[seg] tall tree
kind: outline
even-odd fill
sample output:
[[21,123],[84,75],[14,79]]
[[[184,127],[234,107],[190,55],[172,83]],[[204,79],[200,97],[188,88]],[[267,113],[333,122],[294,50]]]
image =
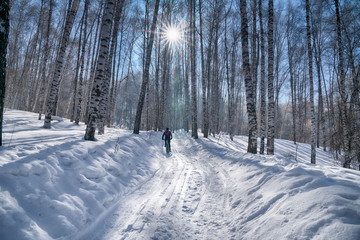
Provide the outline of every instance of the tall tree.
[[103,81],[102,91],[102,95],[100,99],[100,108],[98,126],[98,133],[100,134],[104,134],[105,129],[105,121],[109,108],[108,103],[109,105],[109,96],[111,77],[111,72],[112,62],[114,55],[115,45],[117,42],[117,38],[120,20],[123,8],[124,2],[126,0],[118,0],[116,4],[116,8],[115,12],[114,21],[112,32],[110,51],[107,57],[107,59],[105,67],[105,81]]
[[274,148],[275,128],[275,112],[274,89],[274,38],[273,34],[274,22],[273,24],[274,13],[273,0],[269,0],[268,17],[268,123],[267,146],[267,155],[274,155]]
[[294,54],[294,47],[292,44],[292,35],[293,31],[292,28],[294,23],[292,11],[294,11],[290,2],[288,7],[289,9],[287,23],[287,31],[286,35],[287,39],[288,55],[289,73],[290,77],[291,99],[292,109],[292,123],[293,139],[295,145],[297,141],[296,135],[297,137],[296,130],[296,82],[294,78],[294,66],[293,62]]
[[260,154],[264,154],[265,150],[265,146],[266,124],[266,96],[265,75],[265,35],[263,27],[262,6],[262,1],[260,0],[259,3],[259,10],[258,8],[259,13],[260,33],[260,49],[261,53],[260,68],[261,68],[260,73],[260,92],[261,90],[260,99],[260,114],[261,118],[260,123]]
[[59,50],[56,58],[55,67],[53,77],[50,88],[49,96],[47,104],[46,113],[44,123],[44,128],[51,128],[51,120],[52,112],[54,111],[56,98],[58,93],[58,89],[61,77],[62,70],[64,62],[65,55],[69,40],[70,35],[75,18],[77,12],[80,4],[80,0],[74,0],[71,4],[71,9],[69,5],[69,10],[67,15]]
[[[207,72],[205,68],[204,54],[205,54],[204,50],[203,37],[203,27],[202,6],[202,0],[199,0],[199,18],[200,24],[199,28],[200,34],[200,44],[201,60],[201,64],[202,92],[202,131],[205,138],[209,137],[208,136],[209,127],[208,114],[208,105],[206,96],[207,92],[206,75]],[[211,25],[210,30],[209,43],[211,43],[212,39],[212,27]],[[209,55],[210,48],[208,48],[208,56],[207,61],[210,60],[210,53]]]
[[257,131],[256,108],[256,99],[250,66],[249,52],[248,33],[248,24],[246,0],[240,0],[241,25],[242,54],[243,66],[243,70],[245,81],[246,94],[247,108],[249,127],[248,147],[247,151],[256,154],[257,152]]
[[97,122],[99,117],[100,103],[101,99],[103,82],[109,79],[104,79],[105,75],[105,68],[109,50],[110,39],[111,35],[111,30],[114,10],[115,8],[115,0],[108,0],[106,1],[102,20],[102,24],[100,32],[100,46],[96,69],[95,73],[95,77],[92,90],[90,103],[89,108],[89,116],[85,134],[84,139],[86,140],[95,141],[95,133]]
[[88,10],[90,2],[90,0],[85,0],[84,13],[84,17],[83,36],[83,41],[81,51],[80,65],[79,84],[76,96],[77,98],[75,109],[75,124],[79,124],[82,106],[82,102],[83,96],[82,98],[83,88],[83,77],[84,69],[85,57],[86,49],[85,49],[87,41],[87,36],[86,38],[87,30]]
[[309,75],[310,93],[310,97],[311,119],[311,163],[315,164],[316,162],[316,127],[315,118],[314,97],[313,75],[312,52],[311,36],[310,15],[310,7],[309,0],[306,0],[306,23],[307,35],[308,57]]
[[53,4],[54,6],[53,0],[50,0],[49,5],[49,9],[47,23],[46,27],[47,25],[45,36],[45,41],[44,54],[42,59],[41,70],[40,91],[38,96],[39,100],[39,104],[34,103],[36,104],[38,108],[38,114],[39,112],[38,120],[41,120],[41,116],[42,114],[45,110],[45,99],[46,79],[46,69],[48,62],[49,54],[49,50],[50,30],[51,26],[53,9]]
[[344,67],[343,48],[342,41],[341,20],[339,6],[339,0],[334,0],[335,4],[336,16],[337,38],[337,43],[339,59],[339,65],[338,63],[339,68],[340,78],[340,83],[339,85],[341,106],[340,107],[340,116],[343,133],[343,137],[345,158],[344,160],[343,167],[348,168],[350,168],[351,159],[350,156],[350,148],[349,133],[346,122],[347,110],[346,112],[347,104],[347,99],[345,87],[345,74]]
[[138,104],[136,112],[134,127],[134,129],[133,133],[138,134],[139,134],[141,123],[141,117],[145,98],[146,90],[147,85],[149,80],[149,74],[151,57],[153,45],[154,37],[157,21],[157,20],[159,5],[160,0],[156,0],[155,4],[155,8],[152,22],[151,29],[150,38],[148,39],[149,43],[147,44],[145,62],[144,68],[143,77]]
[[6,58],[8,41],[9,31],[9,0],[3,0],[0,4],[0,146],[2,146],[2,138],[3,116],[4,108],[5,90],[6,68]]
[[190,6],[191,15],[190,22],[191,20],[190,27],[192,29],[191,36],[192,36],[191,43],[190,51],[191,71],[191,82],[192,112],[192,136],[196,139],[198,138],[197,125],[197,98],[196,77],[196,34],[197,34],[195,30],[196,28],[196,3],[195,5],[196,0],[190,0],[191,3]]

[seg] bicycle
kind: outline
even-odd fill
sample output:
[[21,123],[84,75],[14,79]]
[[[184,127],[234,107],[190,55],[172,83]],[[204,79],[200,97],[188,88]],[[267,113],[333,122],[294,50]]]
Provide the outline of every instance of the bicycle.
[[165,139],[165,141],[166,153],[169,154],[171,150],[170,149],[170,139]]

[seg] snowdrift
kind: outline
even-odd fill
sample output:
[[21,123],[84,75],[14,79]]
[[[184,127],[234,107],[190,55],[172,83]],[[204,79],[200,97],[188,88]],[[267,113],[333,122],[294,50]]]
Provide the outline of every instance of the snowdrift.
[[232,143],[226,135],[194,140],[187,133],[180,131],[174,133],[171,156],[165,155],[160,133],[147,131],[135,136],[131,131],[110,128],[94,142],[84,141],[85,124],[78,126],[65,119],[54,120],[50,130],[42,128],[43,121],[37,121],[37,114],[9,109],[5,111],[4,142],[0,156],[0,239],[220,239],[360,239],[360,175],[358,171],[341,168],[333,159],[331,154],[318,149],[316,165],[310,164],[310,147],[305,144],[295,145],[289,141],[276,140],[275,156],[254,155],[246,153],[246,137],[237,136]]

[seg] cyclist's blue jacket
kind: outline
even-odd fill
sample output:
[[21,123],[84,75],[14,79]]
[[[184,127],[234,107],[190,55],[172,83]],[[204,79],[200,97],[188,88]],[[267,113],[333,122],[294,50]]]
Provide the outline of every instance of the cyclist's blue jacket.
[[162,136],[162,140],[167,139],[172,139],[172,135],[171,131],[165,131]]

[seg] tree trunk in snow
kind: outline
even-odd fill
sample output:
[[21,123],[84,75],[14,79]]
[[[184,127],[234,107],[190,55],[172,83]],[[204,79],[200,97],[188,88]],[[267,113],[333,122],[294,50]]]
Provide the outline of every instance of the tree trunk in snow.
[[[202,9],[202,0],[200,0],[199,3],[200,33],[201,63],[201,68],[202,72],[201,76],[202,80],[202,131],[205,138],[209,137],[208,136],[209,127],[208,112],[208,105],[206,95],[207,88],[206,79],[206,72],[204,60],[204,53],[205,55],[203,44],[203,30]],[[211,38],[212,32],[209,37],[209,42],[211,42]],[[208,53],[208,57],[210,57],[209,55]]]
[[76,14],[80,4],[80,0],[74,0],[72,4],[71,9],[68,13],[66,19],[62,39],[60,44],[60,48],[57,55],[56,60],[54,73],[50,88],[49,97],[47,102],[46,113],[44,123],[44,128],[51,129],[51,117],[55,107],[55,103],[57,95],[63,67],[65,54],[73,24],[75,19]]
[[146,52],[145,67],[144,65],[143,79],[141,87],[139,99],[135,118],[134,129],[133,133],[138,134],[139,134],[141,123],[141,119],[142,111],[144,103],[146,91],[146,87],[148,83],[149,79],[149,72],[151,57],[152,50],[154,38],[154,32],[156,28],[157,18],[160,0],[156,0],[154,14],[152,23],[150,37],[149,42],[147,45]]
[[260,39],[261,61],[260,66],[261,64],[260,87],[260,92],[261,90],[260,98],[260,114],[261,118],[260,123],[260,154],[264,154],[265,150],[266,125],[266,96],[265,75],[265,35],[263,27],[262,8],[262,2],[263,1],[259,0],[259,7],[258,11],[259,11],[260,33]]
[[289,69],[290,81],[291,94],[292,114],[292,122],[293,140],[295,145],[297,141],[296,135],[297,137],[296,130],[296,86],[295,88],[296,82],[294,78],[293,60],[294,54],[294,47],[291,43],[291,35],[292,31],[290,34],[292,21],[290,23],[290,12],[288,16],[287,27],[287,38],[288,58]]
[[349,147],[350,149],[349,142],[350,144],[349,137],[349,133],[346,122],[347,110],[346,112],[347,104],[347,98],[345,88],[345,75],[344,66],[342,38],[341,27],[341,23],[339,5],[339,0],[334,0],[335,4],[336,15],[337,31],[337,40],[338,46],[339,62],[340,84],[339,86],[340,90],[340,98],[341,103],[340,110],[340,114],[341,124],[343,129],[344,155],[345,159],[344,160],[343,167],[346,168],[350,168],[350,165],[351,161]]
[[87,33],[87,25],[88,13],[88,9],[90,2],[90,0],[85,0],[84,12],[84,16],[83,41],[81,52],[80,67],[79,84],[77,94],[77,98],[75,110],[75,123],[79,125],[80,119],[82,108],[83,79],[84,67],[86,49],[85,49],[87,41],[86,35]]
[[9,10],[10,12],[9,4],[9,0],[3,0],[0,4],[0,146],[2,146],[2,137],[3,117],[4,107],[5,93],[5,89],[6,69],[6,58],[8,41],[9,31]]
[[240,0],[241,25],[242,54],[243,64],[243,73],[245,76],[245,82],[246,94],[247,108],[249,127],[249,136],[248,147],[247,151],[256,154],[257,152],[257,131],[256,108],[256,103],[255,99],[256,99],[252,77],[250,66],[249,52],[248,33],[248,25],[246,0]]
[[102,91],[103,81],[107,80],[104,79],[106,62],[108,56],[109,48],[111,33],[111,29],[115,4],[115,0],[106,0],[105,7],[102,20],[102,24],[100,34],[100,46],[96,69],[95,73],[95,77],[92,89],[91,98],[89,108],[89,116],[85,136],[84,135],[85,140],[95,141],[95,132],[98,119]]
[[48,63],[49,53],[49,40],[51,23],[52,19],[53,5],[53,0],[50,0],[49,5],[49,10],[47,22],[47,26],[45,36],[45,41],[44,54],[42,59],[41,68],[40,90],[38,97],[37,95],[38,101],[35,101],[35,105],[37,105],[39,115],[38,116],[38,120],[41,120],[41,115],[43,114],[41,113],[45,111],[45,98],[46,82],[47,84],[46,77],[46,68]]
[[196,26],[196,22],[195,21],[196,17],[195,0],[191,0],[191,21],[190,25],[192,30],[191,35],[192,33],[191,47],[190,51],[191,69],[191,82],[192,112],[192,136],[196,139],[198,138],[197,125],[197,102],[196,71],[196,34],[197,34],[195,30]]
[[274,91],[274,57],[273,28],[274,26],[273,21],[274,13],[273,4],[273,0],[269,0],[268,19],[268,124],[267,147],[267,155],[274,155],[274,149],[275,127],[275,112]]
[[185,103],[185,107],[184,126],[184,130],[187,132],[189,132],[189,124],[191,119],[190,118],[191,114],[189,113],[191,112],[190,105],[190,97],[189,78],[189,68],[190,70],[189,64],[190,60],[189,55],[189,48],[187,47],[184,48],[185,56],[185,77],[184,75],[185,81],[184,85]]
[[117,42],[117,38],[120,20],[123,8],[124,0],[118,0],[117,5],[116,3],[116,8],[113,27],[111,40],[110,53],[108,54],[105,66],[105,78],[103,81],[102,91],[102,95],[100,98],[100,107],[98,123],[98,133],[100,134],[104,134],[105,129],[105,122],[108,110],[109,110],[109,99],[111,76],[112,61],[114,54],[115,45]]
[[316,127],[315,118],[314,99],[314,95],[313,78],[313,74],[312,53],[311,39],[310,18],[310,7],[309,0],[306,0],[306,10],[307,36],[308,54],[309,68],[310,98],[311,118],[311,163],[315,164],[316,162]]

